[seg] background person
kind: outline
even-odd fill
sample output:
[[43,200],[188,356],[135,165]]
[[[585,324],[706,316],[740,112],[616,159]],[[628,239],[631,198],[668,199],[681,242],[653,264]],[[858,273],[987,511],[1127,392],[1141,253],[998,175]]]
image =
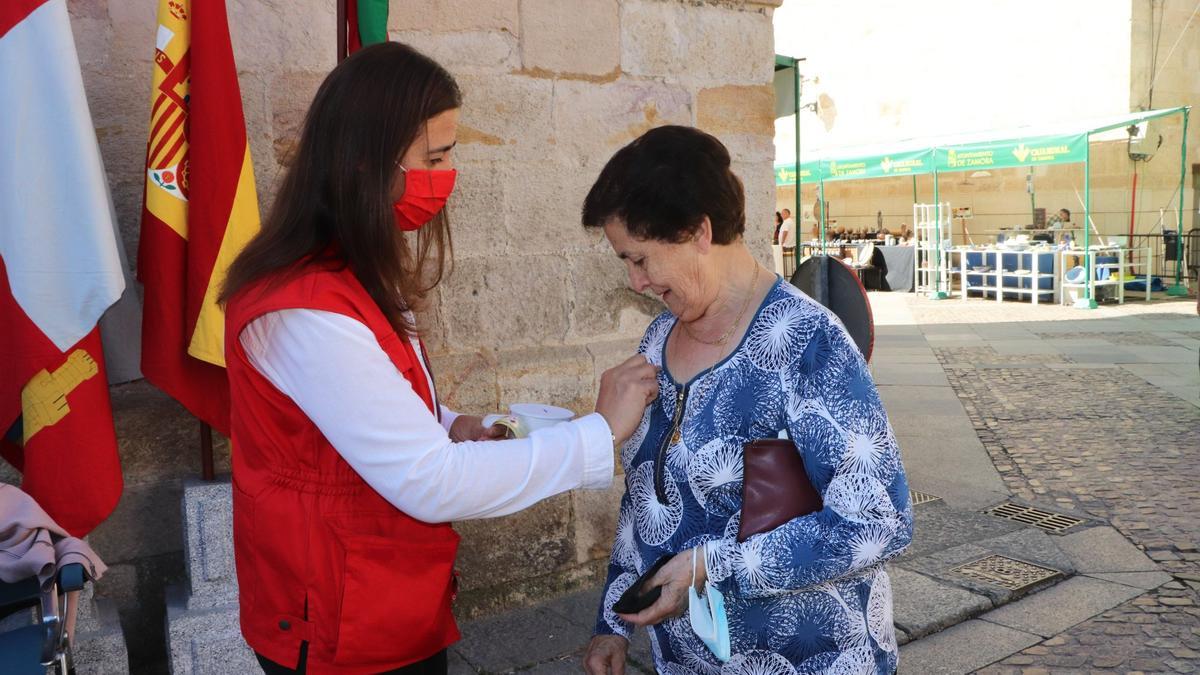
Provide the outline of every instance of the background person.
[[785,247],[795,247],[795,230],[796,224],[789,209],[782,209],[783,222],[780,229],[779,244]]
[[1052,215],[1047,219],[1046,230],[1060,230],[1071,227],[1071,214],[1068,209],[1062,208],[1057,213]]

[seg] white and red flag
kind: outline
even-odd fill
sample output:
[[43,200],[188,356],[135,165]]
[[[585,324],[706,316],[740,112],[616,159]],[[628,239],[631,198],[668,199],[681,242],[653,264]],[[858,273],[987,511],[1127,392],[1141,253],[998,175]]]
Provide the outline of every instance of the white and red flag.
[[0,453],[23,473],[22,487],[70,534],[83,536],[106,518],[116,506],[122,490],[122,479],[97,320],[121,295],[125,286],[108,187],[85,94],[65,0],[3,0],[0,4]]

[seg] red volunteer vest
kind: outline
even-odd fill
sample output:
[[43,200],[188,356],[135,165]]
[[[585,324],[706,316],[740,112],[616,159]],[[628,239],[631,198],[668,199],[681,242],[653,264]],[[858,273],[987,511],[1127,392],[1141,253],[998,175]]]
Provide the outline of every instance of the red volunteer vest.
[[384,351],[433,412],[436,406],[419,358],[408,338],[399,336],[350,270],[315,264],[294,276],[258,282],[239,292],[228,304],[225,345],[232,403],[233,526],[236,569],[239,582],[241,627],[248,644],[258,653],[284,666],[296,667],[301,641],[309,642],[307,668],[312,675],[375,673],[421,661],[460,639],[451,610],[458,536],[448,524],[427,524],[402,513],[378,494],[347,464],[309,418],[250,364],[238,338],[245,325],[267,312],[296,308],[335,312],[359,320],[371,329]]

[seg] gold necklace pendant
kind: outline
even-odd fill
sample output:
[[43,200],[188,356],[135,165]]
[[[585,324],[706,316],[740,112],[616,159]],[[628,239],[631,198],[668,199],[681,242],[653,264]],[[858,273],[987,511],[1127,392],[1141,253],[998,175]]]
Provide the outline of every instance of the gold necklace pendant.
[[722,346],[726,344],[731,334],[729,331],[716,341],[711,341],[700,338],[693,333],[689,327],[685,324],[684,329],[692,340],[699,343],[711,346]]

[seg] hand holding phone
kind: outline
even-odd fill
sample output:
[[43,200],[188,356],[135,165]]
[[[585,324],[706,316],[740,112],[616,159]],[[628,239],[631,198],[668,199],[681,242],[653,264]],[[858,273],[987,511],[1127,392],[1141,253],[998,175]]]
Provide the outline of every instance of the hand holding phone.
[[653,605],[660,598],[662,586],[646,587],[649,581],[673,558],[675,554],[668,554],[663,556],[631,585],[613,606],[614,613],[627,615],[636,614]]

